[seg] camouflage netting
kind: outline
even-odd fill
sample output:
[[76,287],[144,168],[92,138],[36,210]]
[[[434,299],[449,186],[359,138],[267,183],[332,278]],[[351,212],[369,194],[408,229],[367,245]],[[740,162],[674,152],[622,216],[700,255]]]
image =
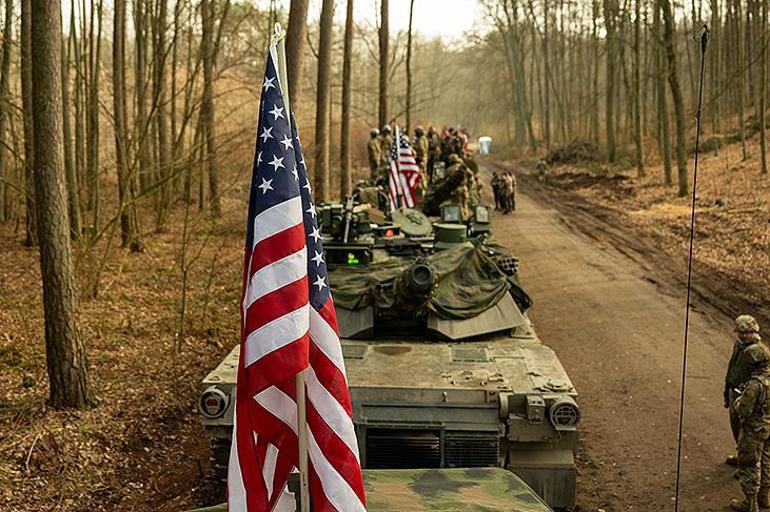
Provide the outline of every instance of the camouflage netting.
[[[469,243],[432,254],[426,258],[434,268],[437,278],[437,284],[427,307],[445,319],[462,319],[471,318],[493,306],[509,291],[523,312],[531,306],[531,301],[519,284],[515,276],[506,276],[493,261],[490,252],[497,254],[499,246]],[[413,262],[413,258],[394,258],[385,262],[364,267],[340,267],[330,272],[330,281],[335,304],[340,307],[351,310],[359,310],[375,304],[380,309],[390,309],[394,304],[395,296],[394,285],[399,274]]]

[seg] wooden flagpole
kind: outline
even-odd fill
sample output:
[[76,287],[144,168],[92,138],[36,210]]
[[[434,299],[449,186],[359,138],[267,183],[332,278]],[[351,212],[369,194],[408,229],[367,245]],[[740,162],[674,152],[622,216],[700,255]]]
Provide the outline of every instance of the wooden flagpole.
[[[304,370],[297,373],[295,378],[297,407],[298,413],[297,417],[299,466],[300,486],[301,512],[310,512],[310,500],[309,483],[307,437],[305,378]],[[281,88],[287,120],[291,129],[292,120],[287,72],[285,43],[286,33],[282,28],[280,23],[276,23],[272,41],[276,49],[278,80]]]

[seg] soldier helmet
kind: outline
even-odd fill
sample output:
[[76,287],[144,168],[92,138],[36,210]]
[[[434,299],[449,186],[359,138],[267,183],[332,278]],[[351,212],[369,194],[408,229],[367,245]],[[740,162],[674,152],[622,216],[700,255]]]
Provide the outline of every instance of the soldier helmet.
[[424,134],[424,130],[422,126],[421,125],[417,125],[415,129],[415,133],[419,136],[423,134]]
[[389,124],[384,124],[381,130],[382,133],[391,133],[391,128]]
[[754,317],[750,315],[739,315],[735,320],[735,331],[739,333],[759,333],[760,329],[758,323]]
[[451,164],[455,164],[462,163],[462,158],[461,160],[460,156],[455,153],[451,153],[448,158],[448,162]]
[[373,128],[370,130],[370,134],[372,138],[376,137],[379,135],[379,131],[377,128]]
[[767,366],[770,362],[770,353],[763,343],[755,343],[745,348],[744,352],[751,364],[757,367],[762,367]]

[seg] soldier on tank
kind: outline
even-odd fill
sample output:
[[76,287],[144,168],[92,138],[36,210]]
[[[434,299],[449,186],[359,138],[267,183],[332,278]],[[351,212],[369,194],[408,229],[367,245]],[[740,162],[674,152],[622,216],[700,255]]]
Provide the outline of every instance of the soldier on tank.
[[382,158],[381,149],[378,137],[380,131],[373,127],[370,132],[370,139],[367,145],[368,154],[370,169],[370,178],[372,182],[375,182],[377,178],[377,174]]
[[[735,401],[750,376],[757,361],[770,357],[770,351],[759,335],[760,329],[756,319],[750,315],[740,315],[735,320],[735,332],[737,336],[726,373],[724,391],[724,406],[730,410],[730,423],[733,436],[737,444],[739,439],[740,427],[739,419],[731,406]],[[726,462],[731,465],[737,465],[736,456],[732,455],[727,458]]]
[[384,179],[386,184],[390,163],[390,155],[393,141],[392,136],[392,131],[390,125],[387,124],[382,127],[378,138],[378,142],[380,147],[380,159],[378,177],[380,179]]
[[434,126],[430,126],[427,133],[428,145],[428,168],[427,166],[429,177],[432,179],[433,168],[434,162],[440,159],[441,153],[441,143],[440,138]]
[[738,464],[737,477],[744,495],[744,500],[731,500],[730,509],[740,512],[759,512],[759,508],[765,509],[770,507],[770,443],[768,439],[770,435],[770,357],[764,353],[761,358],[757,360],[741,394],[731,406],[740,424],[740,432],[738,442]]
[[460,157],[456,154],[451,154],[448,158],[449,167],[446,173],[451,176],[456,173],[463,173],[463,178],[459,185],[453,191],[450,199],[453,202],[460,205],[462,213],[463,219],[469,219],[469,188],[472,186],[473,174],[468,168]]
[[418,125],[415,130],[415,134],[412,146],[414,150],[416,162],[424,175],[427,171],[427,166],[429,155],[429,141],[425,134],[423,127]]

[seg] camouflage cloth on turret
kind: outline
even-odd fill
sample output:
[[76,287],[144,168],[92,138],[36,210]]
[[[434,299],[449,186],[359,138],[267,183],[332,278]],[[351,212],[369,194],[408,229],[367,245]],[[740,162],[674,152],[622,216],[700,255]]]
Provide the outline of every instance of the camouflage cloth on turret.
[[[494,245],[468,243],[443,251],[437,252],[426,259],[434,268],[437,278],[437,285],[427,307],[443,318],[452,319],[472,318],[496,304],[509,291],[521,309],[526,310],[531,304],[529,297],[519,285],[515,276],[506,276],[494,262],[489,253],[495,250]],[[413,262],[412,258],[394,258],[364,267],[340,267],[328,273],[336,306],[351,310],[359,310],[375,304],[380,309],[392,308],[395,300],[394,283],[401,272]]]
[[[364,478],[368,512],[549,512],[553,511],[528,486],[513,473],[499,468],[489,469],[446,469],[364,470]],[[190,512],[226,512],[225,505]]]

